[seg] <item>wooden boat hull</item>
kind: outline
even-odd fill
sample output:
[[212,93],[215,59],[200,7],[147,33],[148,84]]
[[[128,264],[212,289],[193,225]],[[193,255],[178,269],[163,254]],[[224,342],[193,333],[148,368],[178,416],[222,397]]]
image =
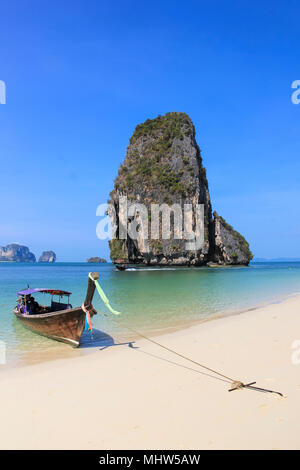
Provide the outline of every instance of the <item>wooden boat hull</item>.
[[12,311],[15,315],[22,323],[25,327],[38,334],[45,336],[49,338],[69,344],[75,347],[79,346],[81,337],[85,326],[85,314],[81,308],[76,308],[38,315],[25,315],[19,312],[17,308]]

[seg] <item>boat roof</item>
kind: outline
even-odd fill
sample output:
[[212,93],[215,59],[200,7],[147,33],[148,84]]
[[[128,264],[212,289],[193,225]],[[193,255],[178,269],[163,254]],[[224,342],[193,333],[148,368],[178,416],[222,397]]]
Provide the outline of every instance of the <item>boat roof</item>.
[[35,293],[41,292],[46,293],[53,295],[57,295],[62,296],[67,295],[67,296],[71,295],[71,293],[66,291],[56,289],[42,288],[30,288],[17,292],[17,295],[24,296],[29,295]]

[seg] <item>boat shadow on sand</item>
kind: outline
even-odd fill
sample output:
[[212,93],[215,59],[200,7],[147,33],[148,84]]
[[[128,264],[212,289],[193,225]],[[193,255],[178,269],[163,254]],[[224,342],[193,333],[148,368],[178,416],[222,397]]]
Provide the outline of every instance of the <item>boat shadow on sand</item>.
[[113,337],[106,333],[102,331],[97,329],[93,329],[93,338],[89,331],[84,331],[82,335],[80,344],[80,348],[99,348],[99,350],[103,350],[115,346],[127,346],[135,349],[138,347],[134,346],[134,341],[120,342],[116,341]]
[[[113,346],[127,346],[136,349],[133,341],[123,342],[119,342],[110,335],[98,329],[93,328],[93,338],[91,338],[91,334],[88,330],[83,331],[80,344],[79,349],[99,348],[99,350],[103,350]],[[60,342],[54,341],[43,336],[40,336],[26,328],[24,328],[22,324],[19,323],[17,319],[13,318],[12,326],[16,337],[18,340],[19,349],[23,345],[24,350],[30,349],[30,344],[34,343],[36,345],[46,346],[51,344],[53,346],[66,346],[66,349],[72,351],[73,348]]]

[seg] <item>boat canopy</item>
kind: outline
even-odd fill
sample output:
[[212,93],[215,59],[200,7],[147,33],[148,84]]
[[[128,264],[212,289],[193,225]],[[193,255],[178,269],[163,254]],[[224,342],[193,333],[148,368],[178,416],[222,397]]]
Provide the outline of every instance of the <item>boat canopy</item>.
[[54,289],[44,288],[30,288],[17,292],[17,295],[21,296],[25,296],[36,293],[41,292],[46,293],[52,295],[64,296],[68,296],[72,294],[71,293],[66,291]]

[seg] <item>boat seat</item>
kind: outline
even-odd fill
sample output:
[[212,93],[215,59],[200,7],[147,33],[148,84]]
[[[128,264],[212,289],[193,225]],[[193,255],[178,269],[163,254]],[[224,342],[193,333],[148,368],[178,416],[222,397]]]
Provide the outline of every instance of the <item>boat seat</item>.
[[51,311],[54,312],[62,310],[66,310],[72,308],[70,304],[68,304],[52,301],[51,304]]

